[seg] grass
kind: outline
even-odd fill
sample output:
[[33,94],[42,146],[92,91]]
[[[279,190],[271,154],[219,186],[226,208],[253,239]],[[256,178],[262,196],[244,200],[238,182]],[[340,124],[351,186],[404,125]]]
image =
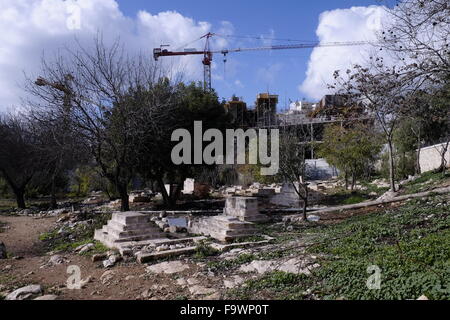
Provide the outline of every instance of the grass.
[[239,266],[250,262],[256,259],[257,258],[255,255],[251,254],[242,254],[237,257],[237,258],[229,260],[211,261],[207,263],[207,267],[213,272],[219,272],[228,270],[233,269]]
[[366,191],[351,191],[340,188],[335,190],[328,194],[326,196],[320,203],[322,205],[335,206],[360,203],[371,199],[371,198]]
[[89,243],[94,243],[94,248],[86,253],[86,255],[90,255],[107,251],[108,249],[100,243],[93,240],[94,231],[101,228],[111,218],[111,214],[104,213],[100,214],[96,213],[86,217],[86,219],[93,218],[93,223],[89,225],[79,225],[72,229],[68,229],[67,232],[58,233],[59,228],[53,230],[49,232],[41,234],[38,238],[43,241],[48,251],[57,251],[70,252],[81,245]]
[[[319,262],[321,267],[313,271],[310,277],[275,272],[247,282],[240,288],[229,291],[229,297],[239,299],[389,299],[415,299],[424,294],[430,299],[450,300],[450,289],[448,280],[450,276],[450,202],[448,197],[434,196],[424,200],[411,200],[401,207],[350,218],[339,224],[310,226],[307,230],[319,239],[307,249],[308,253],[321,256]],[[368,289],[366,284],[372,273],[368,273],[368,267],[377,265],[381,270],[381,290]]]
[[196,249],[194,256],[195,259],[201,260],[207,258],[207,257],[216,256],[220,253],[220,251],[212,247],[205,242],[203,241],[202,241],[197,244]]
[[0,202],[0,214],[4,214],[9,213],[15,210],[15,207],[16,203],[14,200],[10,199],[1,199]]
[[418,178],[414,180],[403,185],[401,191],[404,194],[412,194],[426,191],[432,188],[438,186],[442,182],[450,178],[450,173],[448,172],[444,175],[441,173],[435,173],[434,171],[430,171],[423,174]]

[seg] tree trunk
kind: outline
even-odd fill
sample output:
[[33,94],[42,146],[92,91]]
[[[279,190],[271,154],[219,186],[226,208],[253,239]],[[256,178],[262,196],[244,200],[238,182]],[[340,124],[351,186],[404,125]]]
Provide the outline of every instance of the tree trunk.
[[52,177],[51,190],[51,209],[57,209],[56,189],[55,184],[55,179],[56,178]]
[[351,182],[351,191],[353,192],[355,187],[356,181],[356,176],[354,172],[352,172],[351,179],[352,179]]
[[18,208],[22,209],[26,209],[26,206],[24,196],[25,192],[24,188],[14,188],[13,191],[15,195]]
[[129,196],[127,190],[127,186],[122,184],[119,184],[117,187],[120,196],[121,202],[121,210],[122,212],[126,212],[130,210],[129,203]]
[[348,183],[349,185],[348,180],[348,173],[349,172],[345,171],[345,178],[344,176],[345,180],[345,190],[348,190]]
[[389,171],[390,189],[393,193],[394,192],[396,191],[395,184],[395,169],[394,162],[393,147],[392,138],[390,138],[388,142],[389,160]]
[[419,131],[417,143],[416,161],[415,168],[415,175],[420,175],[421,173],[420,159],[421,151],[421,134],[419,129]]
[[442,172],[445,176],[446,168],[447,170],[447,165],[446,154],[449,148],[450,142],[450,141],[447,141],[446,143],[442,145],[441,158],[441,164],[439,170],[438,168],[438,172]]
[[308,197],[307,197],[303,199],[303,210],[302,214],[304,221],[308,221],[307,218],[307,211],[308,201]]
[[171,206],[170,205],[170,198],[168,194],[163,181],[162,178],[157,178],[157,182],[163,198],[164,205],[167,207]]

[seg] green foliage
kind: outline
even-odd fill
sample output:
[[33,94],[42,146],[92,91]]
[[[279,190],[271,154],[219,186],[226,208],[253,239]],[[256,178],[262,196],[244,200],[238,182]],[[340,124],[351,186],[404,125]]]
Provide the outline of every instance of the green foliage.
[[[309,250],[312,252],[326,254],[330,256],[322,262],[322,268],[318,269],[313,275],[321,280],[316,282],[314,290],[325,298],[368,299],[415,299],[424,294],[433,299],[449,299],[450,291],[445,289],[446,281],[450,275],[450,229],[449,203],[441,197],[437,197],[432,201],[412,201],[404,207],[382,213],[376,213],[361,217],[351,218],[341,224],[329,227],[324,230],[324,241],[319,245]],[[367,290],[366,283],[369,275],[366,271],[369,265],[378,265],[382,271],[382,279],[381,290]]]
[[197,244],[196,249],[194,256],[195,258],[199,259],[203,259],[207,257],[219,255],[219,251],[216,249],[212,247],[203,241]]
[[363,202],[367,200],[367,199],[359,195],[351,195],[349,198],[345,199],[342,203],[345,205],[355,204]]
[[256,258],[253,254],[242,254],[237,257],[237,258],[229,260],[213,261],[207,263],[208,268],[213,272],[218,272],[227,270],[232,269],[244,264],[248,263],[252,261]]
[[[328,163],[336,167],[343,172],[354,175],[356,179],[369,171],[381,149],[380,137],[371,127],[362,124],[358,124],[350,128],[346,128],[339,125],[333,125],[325,127],[323,143],[318,146],[318,155],[326,159]],[[369,135],[367,131],[372,131]]]
[[[248,281],[241,287],[228,292],[228,297],[236,299],[369,299],[415,299],[424,294],[429,298],[448,300],[450,296],[448,281],[450,274],[450,201],[448,196],[436,195],[427,198],[408,201],[404,206],[393,209],[387,209],[365,215],[353,216],[338,224],[327,225],[323,224],[296,227],[291,236],[284,236],[281,226],[271,226],[264,232],[277,237],[279,243],[285,243],[299,238],[307,232],[309,239],[303,238],[310,244],[307,248],[307,253],[320,257],[318,261],[321,267],[313,270],[311,276],[289,275],[277,272],[267,274],[259,278]],[[367,267],[377,265],[381,270],[381,290],[371,290],[367,288],[367,281],[373,273],[368,273]],[[279,259],[295,253],[294,250],[277,250],[279,251],[259,253],[254,259]],[[233,267],[234,263],[228,263],[223,270]]]
[[89,254],[99,252],[104,252],[107,248],[97,242],[94,242],[93,237],[95,230],[100,228],[107,223],[107,221],[111,219],[111,214],[107,213],[101,214],[96,213],[85,218],[92,218],[93,223],[86,225],[78,225],[72,229],[63,230],[60,233],[58,228],[46,233],[40,234],[39,239],[44,242],[46,248],[50,251],[71,251],[81,245],[89,243],[94,243],[95,246]]
[[306,291],[311,281],[305,274],[296,274],[279,271],[274,271],[269,273],[268,273],[257,279],[247,280],[241,288],[237,289],[229,290],[228,295],[231,298],[235,299],[235,298],[248,300],[249,299],[265,299],[263,298],[288,300],[289,299],[301,299],[307,296],[307,292]]
[[8,184],[5,179],[3,179],[0,175],[0,197],[3,198],[10,198],[11,196],[11,192],[9,187]]
[[442,182],[450,178],[450,173],[443,174],[431,171],[429,172],[423,173],[420,177],[410,182],[408,182],[402,186],[402,193],[407,194],[412,194],[426,191],[433,188],[437,186]]

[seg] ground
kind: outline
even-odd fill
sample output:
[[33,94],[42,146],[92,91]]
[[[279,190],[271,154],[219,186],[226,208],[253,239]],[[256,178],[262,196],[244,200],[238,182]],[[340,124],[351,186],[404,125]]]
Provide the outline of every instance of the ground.
[[[261,246],[238,249],[223,253],[213,250],[206,244],[200,245],[196,255],[179,257],[144,265],[131,261],[118,263],[112,269],[105,269],[101,262],[92,262],[91,254],[81,255],[74,252],[74,246],[92,241],[90,233],[95,224],[82,232],[76,231],[71,243],[62,245],[61,238],[56,231],[61,228],[61,222],[57,223],[54,217],[37,219],[31,217],[0,215],[0,241],[4,242],[9,254],[8,259],[0,261],[0,292],[6,293],[29,284],[42,284],[45,294],[54,294],[63,300],[82,299],[286,299],[415,299],[425,294],[429,299],[450,299],[450,195],[432,195],[428,197],[387,205],[324,215],[317,223],[292,223],[280,221],[259,226],[260,233],[274,237],[273,242]],[[82,280],[89,280],[81,290],[70,290],[65,286],[69,276],[66,269],[72,264],[80,267]],[[406,186],[405,191],[430,189],[430,185],[443,186],[449,185],[450,179],[436,179],[428,177]],[[366,284],[371,278],[374,265],[381,271],[381,289],[369,289]],[[48,265],[48,261],[56,253],[66,258],[61,265]],[[102,224],[106,217],[100,217],[98,223]],[[99,245],[98,252],[104,251]]]

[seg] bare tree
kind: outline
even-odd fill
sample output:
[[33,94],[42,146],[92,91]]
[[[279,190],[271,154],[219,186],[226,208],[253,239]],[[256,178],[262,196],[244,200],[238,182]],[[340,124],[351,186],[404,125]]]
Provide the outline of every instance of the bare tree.
[[392,53],[400,60],[408,64],[414,64],[416,69],[417,75],[426,76],[437,79],[437,75],[450,75],[450,50],[449,46],[450,28],[450,4],[448,0],[400,0],[396,6],[387,10],[389,21],[378,35],[381,45]]
[[352,70],[347,70],[346,75],[342,77],[340,71],[334,72],[335,84],[328,86],[332,89],[335,89],[346,98],[349,104],[363,104],[375,117],[383,133],[388,150],[389,160],[389,176],[391,191],[396,191],[395,180],[394,147],[393,142],[394,132],[399,122],[401,111],[408,106],[408,101],[407,97],[417,91],[423,83],[417,78],[411,75],[409,67],[405,67],[387,66],[384,62],[382,58],[377,58],[371,57],[372,62],[367,68],[356,64]]
[[17,206],[22,209],[26,208],[25,199],[24,197],[27,186],[40,169],[41,155],[36,148],[36,143],[35,138],[30,129],[29,124],[17,115],[8,115],[0,118],[0,143],[1,147],[0,158],[0,172],[3,176],[11,188],[16,198]]
[[[132,102],[134,92],[145,90],[151,92],[154,85],[161,76],[160,70],[143,56],[128,56],[119,41],[110,46],[106,46],[100,38],[96,38],[93,48],[88,48],[79,44],[77,51],[66,49],[65,57],[60,56],[51,62],[43,60],[41,74],[37,81],[28,80],[27,90],[37,99],[28,103],[46,113],[54,113],[62,115],[70,122],[70,128],[76,136],[82,138],[87,149],[103,172],[104,176],[116,187],[121,199],[121,210],[129,211],[128,185],[135,172],[136,158],[132,155],[141,139],[141,133],[145,131],[138,119],[143,119],[142,112],[146,111],[137,104]],[[147,113],[146,117],[151,118],[155,113]]]

